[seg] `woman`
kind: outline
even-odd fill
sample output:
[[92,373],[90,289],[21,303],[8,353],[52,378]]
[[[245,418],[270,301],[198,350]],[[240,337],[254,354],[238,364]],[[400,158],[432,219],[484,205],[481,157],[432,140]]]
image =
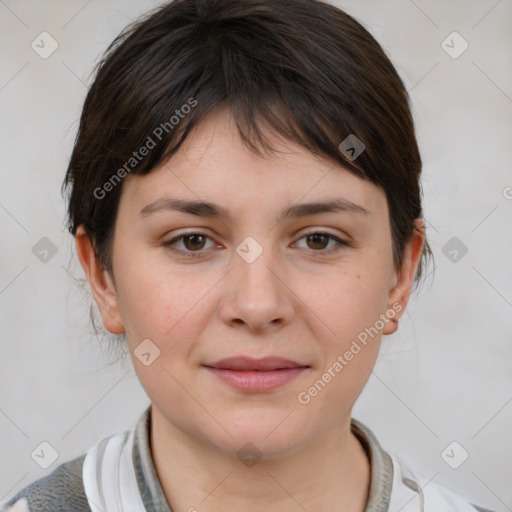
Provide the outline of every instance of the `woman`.
[[152,404],[127,431],[102,439],[85,454],[58,467],[52,474],[27,486],[5,504],[7,510],[139,511],[306,510],[464,512],[485,511],[453,492],[414,473],[398,459],[383,450],[369,428],[351,417],[351,411],[375,364],[382,336],[394,333],[429,252],[422,215],[420,182],[421,162],[405,86],[379,44],[357,21],[335,7],[317,0],[178,0],[164,5],[123,32],[108,49],[87,96],[64,185],[69,188],[68,225],[105,326],[111,333],[125,336],[137,375]]

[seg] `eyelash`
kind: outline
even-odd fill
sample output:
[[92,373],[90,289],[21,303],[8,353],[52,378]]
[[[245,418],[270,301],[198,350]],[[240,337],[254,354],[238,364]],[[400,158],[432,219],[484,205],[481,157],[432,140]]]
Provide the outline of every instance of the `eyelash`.
[[[172,246],[177,242],[182,239],[193,235],[197,235],[211,239],[206,233],[199,232],[195,232],[184,233],[168,241],[163,243],[163,245],[172,251],[191,258],[203,256],[204,250],[193,251],[178,249]],[[311,250],[315,256],[323,256],[338,252],[345,247],[350,247],[349,243],[329,233],[318,231],[312,231],[301,236],[298,240],[314,235],[323,235],[336,242],[337,242],[337,246],[327,250]]]

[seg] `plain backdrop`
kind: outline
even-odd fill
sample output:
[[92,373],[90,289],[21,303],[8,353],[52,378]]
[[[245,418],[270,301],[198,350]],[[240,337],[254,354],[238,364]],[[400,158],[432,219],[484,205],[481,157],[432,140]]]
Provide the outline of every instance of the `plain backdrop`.
[[[410,92],[424,166],[423,184],[428,235],[435,257],[435,270],[414,296],[395,336],[384,337],[379,361],[352,414],[371,428],[383,446],[419,472],[480,504],[501,512],[512,508],[512,0],[467,1],[357,0],[335,2],[365,25],[388,52]],[[60,190],[92,68],[103,50],[126,24],[157,3],[152,1],[118,0],[19,1],[0,0],[0,159],[0,500],[7,498],[32,481],[50,473],[57,465],[80,455],[101,438],[130,427],[150,402],[137,379],[130,360],[116,361],[90,327],[88,310],[93,297],[78,284],[84,276],[75,254],[73,238],[64,230],[65,206]],[[47,441],[58,454],[55,463],[43,470],[30,455]],[[59,46],[46,60],[32,47],[47,31]],[[39,243],[55,249],[42,258]]]

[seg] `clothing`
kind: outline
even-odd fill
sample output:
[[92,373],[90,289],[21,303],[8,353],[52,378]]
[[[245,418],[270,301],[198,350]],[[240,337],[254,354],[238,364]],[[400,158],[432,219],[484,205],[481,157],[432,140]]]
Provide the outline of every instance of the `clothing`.
[[[160,484],[151,454],[150,442],[151,422],[151,405],[149,405],[133,426],[126,431],[102,439],[85,454],[60,465],[50,474],[28,485],[7,501],[0,503],[1,512],[172,512]],[[353,418],[350,427],[368,454],[371,467],[371,477],[369,498],[365,512],[492,512],[472,504],[454,492],[411,471],[396,457],[384,451],[369,428]]]

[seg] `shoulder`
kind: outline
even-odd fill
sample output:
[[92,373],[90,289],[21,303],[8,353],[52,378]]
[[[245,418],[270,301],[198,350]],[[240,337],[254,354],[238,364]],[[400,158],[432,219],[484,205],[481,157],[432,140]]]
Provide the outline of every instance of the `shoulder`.
[[365,512],[435,512],[494,512],[488,509],[476,505],[455,492],[434,481],[435,476],[428,478],[411,470],[399,457],[384,450],[370,428],[358,420],[351,418],[351,429],[361,443],[368,455],[371,466],[371,478],[369,496]]
[[82,468],[86,453],[59,466],[50,474],[29,484],[6,502],[0,502],[0,512],[91,512],[83,485]]
[[414,472],[395,455],[390,455],[393,462],[393,490],[389,510],[402,510],[402,512],[410,512],[419,510],[426,512],[437,512],[440,510],[447,512],[494,512],[476,505],[454,491],[420,474]]

